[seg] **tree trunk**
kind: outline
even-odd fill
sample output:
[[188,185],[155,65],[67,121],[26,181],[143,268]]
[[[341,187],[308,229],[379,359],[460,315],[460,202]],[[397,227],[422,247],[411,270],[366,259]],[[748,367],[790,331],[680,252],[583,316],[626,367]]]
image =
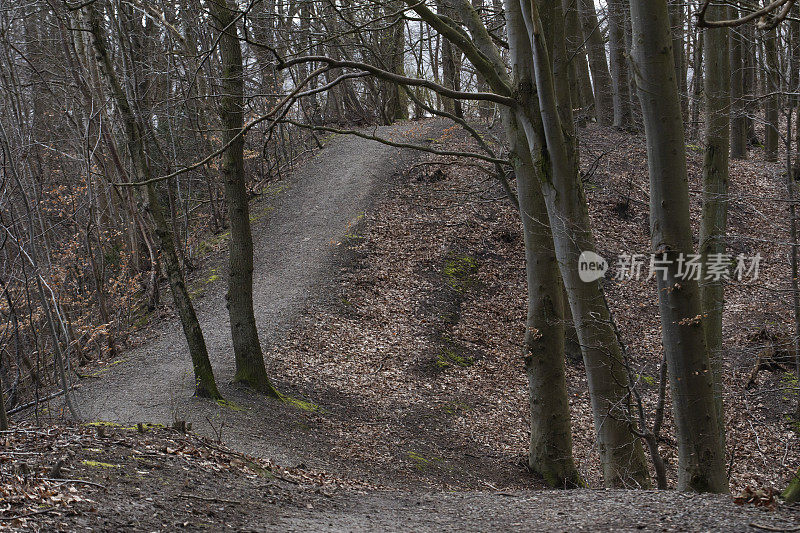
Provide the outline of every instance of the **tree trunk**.
[[685,51],[684,47],[685,29],[685,8],[682,0],[671,0],[669,7],[673,52],[675,67],[675,74],[681,99],[681,108],[684,119],[688,116],[688,108],[687,79],[685,64]]
[[[158,238],[176,308],[180,317],[192,360],[196,382],[195,395],[217,399],[221,398],[215,382],[204,338],[186,287],[178,259],[170,227],[165,217],[161,198],[153,181],[145,184],[148,200],[148,208],[155,224],[155,232]],[[120,113],[124,126],[129,150],[137,176],[142,182],[152,179],[151,171],[145,154],[142,130],[131,108],[126,95],[116,76],[115,69],[107,49],[107,43],[102,21],[95,4],[89,4],[84,7],[87,18],[87,25],[91,33],[99,69]]]
[[[732,28],[729,32],[730,64],[730,98],[731,104],[730,157],[738,159],[747,159],[747,134],[746,111],[744,104],[744,61],[743,49],[745,45],[739,28]],[[731,12],[734,17],[738,16],[738,10],[731,8]]]
[[583,30],[583,36],[587,43],[590,69],[594,88],[594,98],[596,109],[596,116],[599,124],[605,126],[613,125],[614,115],[613,97],[611,90],[612,85],[606,56],[605,45],[601,34],[593,0],[577,0],[578,4],[579,16]]
[[576,82],[579,99],[572,101],[591,111],[595,104],[585,46],[578,15],[577,0],[562,0],[562,5],[564,16],[564,26],[567,57]]
[[[456,53],[460,56],[460,52],[452,45],[448,39],[442,36],[441,51],[442,73],[442,84],[446,87],[455,90],[460,90],[458,67]],[[459,118],[463,118],[463,113],[461,103],[459,100],[446,97],[441,98],[444,111],[453,114]],[[440,15],[451,16],[451,11],[447,0],[437,0],[436,4]]]
[[693,252],[692,237],[689,215],[689,202],[685,144],[679,97],[674,75],[674,65],[666,1],[631,0],[635,68],[646,133],[650,182],[650,216],[653,253],[665,261],[664,270],[657,275],[664,352],[668,363],[679,457],[678,489],[705,492],[729,492],[725,468],[722,421],[718,417],[710,362],[703,333],[699,289],[696,281],[679,277],[679,257],[685,257]]
[[529,454],[529,467],[542,476],[549,486],[556,488],[572,488],[585,485],[574,464],[572,453],[571,422],[565,372],[563,302],[560,277],[553,247],[553,239],[547,219],[547,211],[541,193],[534,165],[524,136],[512,114],[506,111],[507,134],[512,146],[512,158],[517,179],[517,191],[525,239],[527,284],[528,288],[526,328],[523,349],[526,371],[528,376],[531,423]]
[[625,25],[627,0],[607,0],[609,47],[613,93],[614,117],[614,127],[622,129],[631,129],[633,125],[628,64],[626,56],[625,33]]
[[[4,398],[4,391],[2,381],[2,374],[0,371],[0,431],[7,431],[9,428],[8,418]],[[571,461],[571,454],[570,459]]]
[[[708,265],[724,256],[727,247],[726,232],[728,209],[730,81],[729,28],[709,28],[704,30],[707,47],[705,85],[706,116],[705,121],[705,146],[703,170],[703,205],[700,234],[700,244],[701,264]],[[702,279],[700,284],[704,334],[713,372],[718,421],[724,421],[722,390],[722,320],[724,304],[724,279]],[[711,20],[722,20],[730,14],[727,6],[710,6],[707,13]]]
[[690,139],[696,139],[699,128],[700,120],[700,111],[702,98],[701,98],[703,86],[703,63],[704,41],[705,35],[703,32],[699,32],[696,37],[696,43],[693,58],[692,98],[690,132]]
[[234,380],[271,396],[279,396],[267,376],[253,309],[253,246],[243,153],[244,137],[238,136],[243,126],[243,66],[241,49],[237,33],[236,12],[228,5],[227,0],[210,0],[208,5],[216,27],[224,29],[219,38],[222,73],[221,83],[220,116],[223,128],[221,141],[223,145],[231,143],[230,147],[222,154],[221,171],[227,203],[230,227],[228,289],[226,300],[229,315],[236,367]]
[[[523,349],[529,384],[529,405],[531,417],[531,430],[528,462],[531,469],[540,474],[550,487],[567,488],[584,486],[572,458],[572,442],[568,395],[566,386],[564,352],[563,291],[553,246],[553,240],[539,183],[542,178],[539,171],[542,167],[534,163],[528,142],[513,113],[506,109],[501,113],[510,146],[510,158],[516,174],[520,214],[523,226],[526,255],[526,273],[528,290],[526,330]],[[461,19],[472,35],[477,47],[492,63],[505,82],[510,84],[504,62],[471,4],[466,0],[459,0],[455,5]],[[539,151],[536,155],[539,162],[543,154]]]
[[764,47],[766,63],[765,82],[766,89],[765,102],[765,140],[764,144],[765,160],[772,162],[777,161],[779,138],[778,132],[779,122],[779,94],[780,89],[779,82],[779,70],[777,44],[777,32],[774,28],[764,33]]

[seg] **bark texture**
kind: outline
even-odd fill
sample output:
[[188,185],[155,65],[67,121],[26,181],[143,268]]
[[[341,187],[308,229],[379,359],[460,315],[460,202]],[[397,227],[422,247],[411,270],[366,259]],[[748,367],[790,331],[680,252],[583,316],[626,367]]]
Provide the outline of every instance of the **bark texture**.
[[[523,347],[523,355],[529,383],[529,404],[531,419],[531,427],[528,464],[552,487],[573,488],[584,484],[573,462],[571,425],[565,375],[563,301],[562,285],[553,247],[553,240],[539,183],[539,165],[535,164],[525,135],[510,110],[504,110],[502,116],[510,147],[510,156],[517,178],[517,194],[524,235],[526,255],[526,276],[528,288],[526,329]],[[475,45],[494,67],[495,72],[503,83],[510,85],[511,81],[502,58],[471,4],[466,0],[457,0],[456,7],[459,16],[472,35]]]
[[766,96],[764,101],[765,111],[765,139],[764,143],[765,159],[772,162],[777,161],[778,155],[779,136],[778,132],[779,122],[779,112],[778,91],[780,91],[780,79],[777,44],[777,33],[775,28],[764,33],[764,48],[766,64],[765,81]]
[[[731,105],[730,116],[730,157],[737,159],[747,159],[747,132],[746,111],[744,103],[744,45],[743,36],[739,28],[731,28],[729,33],[730,79],[730,101]],[[738,10],[731,8],[731,18],[738,17]]]
[[613,95],[614,117],[614,127],[622,129],[629,129],[633,127],[633,121],[630,90],[630,83],[626,50],[625,31],[625,26],[627,7],[627,0],[607,0],[608,30],[609,47]]
[[595,251],[583,189],[579,178],[576,154],[563,134],[571,128],[561,123],[554,91],[552,73],[536,4],[509,0],[506,4],[507,28],[517,94],[520,104],[517,110],[517,118],[524,128],[532,154],[542,153],[533,162],[541,168],[541,186],[553,235],[556,254],[584,357],[605,484],[610,487],[648,487],[650,482],[642,446],[627,424],[629,399],[627,388],[627,374],[622,364],[621,349],[610,319],[610,315],[599,281],[587,283],[580,279],[577,266],[581,251]]
[[[700,235],[700,251],[703,265],[707,265],[722,257],[726,250],[726,234],[728,207],[730,100],[729,28],[709,28],[705,30],[707,45],[705,87],[704,91],[706,102],[705,147],[703,169],[703,205]],[[704,334],[713,372],[718,419],[723,422],[722,375],[722,316],[724,305],[724,279],[703,279],[700,285],[701,291]],[[726,6],[710,6],[707,13],[711,20],[722,20],[729,12]]]

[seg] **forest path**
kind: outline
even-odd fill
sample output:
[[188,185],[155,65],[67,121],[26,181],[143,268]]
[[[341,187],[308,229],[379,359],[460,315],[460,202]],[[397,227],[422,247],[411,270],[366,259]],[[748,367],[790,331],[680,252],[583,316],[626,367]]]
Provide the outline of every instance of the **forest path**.
[[[195,432],[215,438],[221,435],[226,444],[242,452],[264,457],[286,465],[311,462],[315,467],[325,467],[324,453],[302,436],[295,442],[287,442],[284,436],[309,422],[303,409],[253,394],[232,383],[235,368],[225,299],[225,259],[218,268],[206,273],[206,295],[195,303],[220,391],[230,404],[221,405],[193,398],[193,376],[187,345],[177,318],[158,326],[157,335],[140,347],[122,353],[120,362],[102,373],[98,379],[84,379],[75,395],[83,418],[127,424],[142,422],[169,424],[178,419],[191,423]],[[253,224],[254,248],[254,307],[264,351],[279,340],[310,299],[325,298],[331,271],[337,266],[337,246],[395,176],[420,152],[397,148],[353,136],[336,136],[285,180],[276,184],[280,191],[274,199],[253,203],[251,215],[260,218]],[[381,127],[368,132],[402,142],[423,142],[442,127],[436,121]],[[276,384],[282,392],[292,395],[297,392],[278,380]],[[322,465],[308,457],[320,454]]]
[[[236,500],[248,500],[248,505],[234,508],[238,519],[250,525],[252,531],[755,531],[752,522],[779,529],[797,524],[796,508],[769,513],[752,506],[733,506],[729,496],[683,494],[673,491],[597,491],[495,490],[492,482],[503,488],[503,477],[518,467],[460,455],[459,462],[431,474],[432,483],[419,483],[424,474],[403,475],[331,450],[347,444],[347,435],[336,424],[360,425],[385,424],[379,406],[366,405],[356,391],[338,391],[317,380],[305,387],[283,381],[272,360],[267,362],[279,389],[294,398],[312,398],[324,410],[314,411],[257,395],[231,384],[234,370],[227,311],[224,304],[224,266],[204,274],[205,279],[220,278],[207,284],[206,295],[196,303],[220,391],[231,404],[221,405],[192,398],[193,378],[186,343],[177,320],[164,321],[155,337],[141,347],[122,353],[121,362],[110,367],[96,379],[82,381],[76,395],[84,418],[130,424],[145,422],[170,424],[175,419],[192,423],[194,432],[221,440],[229,448],[305,471],[330,473],[335,478],[357,479],[392,490],[333,489],[292,491],[291,501],[274,503],[267,489],[279,481],[239,480],[254,485],[249,491],[233,492]],[[255,246],[254,302],[263,345],[278,345],[310,302],[336,299],[335,274],[348,260],[339,244],[354,228],[363,213],[375,206],[398,172],[408,169],[417,153],[353,137],[338,136],[284,182],[278,197],[254,202],[253,216],[260,217],[253,227]],[[403,141],[420,141],[439,137],[444,127],[439,121],[378,128],[379,135]],[[214,477],[204,485],[200,473],[187,470],[171,482],[191,483],[199,493],[227,497],[232,488]],[[136,516],[148,504],[111,492],[106,496],[111,515]],[[167,508],[152,512],[153,517],[183,512],[186,503],[175,499],[174,488],[159,493]],[[418,424],[418,418],[398,417],[396,424]],[[162,482],[158,476],[144,476],[150,483]],[[190,513],[188,520],[210,520]],[[134,483],[127,478],[118,482],[125,487]],[[526,486],[536,486],[525,473]],[[213,518],[211,529],[223,526]],[[425,451],[421,441],[412,449]],[[435,433],[424,428],[426,439]]]

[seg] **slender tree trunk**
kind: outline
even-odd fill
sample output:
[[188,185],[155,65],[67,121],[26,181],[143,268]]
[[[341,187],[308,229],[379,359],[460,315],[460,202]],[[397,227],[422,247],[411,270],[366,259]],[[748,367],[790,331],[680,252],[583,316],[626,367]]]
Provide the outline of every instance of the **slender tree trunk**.
[[594,89],[594,98],[596,109],[596,116],[599,124],[605,126],[613,125],[614,112],[611,77],[607,61],[605,47],[599,25],[593,0],[577,0],[580,20],[583,30],[583,35],[587,43],[589,63]]
[[577,0],[562,0],[562,6],[564,14],[564,25],[566,40],[567,59],[574,74],[577,87],[578,100],[572,99],[582,107],[590,109],[595,105],[584,40],[579,20]]
[[[726,233],[728,210],[730,81],[729,28],[709,28],[704,30],[707,48],[705,86],[706,115],[705,122],[705,146],[703,170],[703,207],[700,234],[700,252],[703,265],[708,265],[722,258],[727,248]],[[700,284],[704,334],[713,372],[718,421],[724,421],[722,390],[723,365],[722,356],[722,320],[724,304],[724,279],[702,279]],[[730,14],[727,6],[710,6],[707,13],[711,20],[722,20]]]
[[243,152],[244,136],[237,136],[243,127],[243,95],[244,87],[242,54],[236,26],[236,11],[230,7],[226,0],[209,0],[210,12],[216,26],[224,30],[219,37],[222,72],[220,106],[219,110],[223,129],[221,141],[223,145],[232,143],[222,156],[221,171],[228,208],[230,227],[228,290],[226,297],[226,303],[229,313],[236,368],[235,381],[272,396],[279,396],[267,376],[253,309],[253,246]]
[[[442,76],[442,83],[445,87],[456,90],[459,90],[456,54],[460,54],[447,38],[442,37],[441,48]],[[441,97],[444,111],[455,115],[459,118],[463,118],[463,114],[460,100],[445,97]],[[452,12],[448,0],[436,0],[437,9],[440,15],[451,16]]]
[[633,127],[633,121],[631,104],[630,85],[628,70],[628,61],[626,57],[625,32],[625,24],[627,0],[607,0],[609,44],[613,93],[614,117],[614,126],[621,129],[629,129]]
[[703,63],[704,43],[705,33],[699,32],[696,38],[696,44],[693,53],[692,103],[691,110],[690,139],[696,139],[699,128],[700,120],[700,109],[702,105],[703,75]]
[[724,460],[723,426],[717,412],[712,371],[703,333],[699,288],[696,281],[679,276],[679,257],[693,253],[692,236],[689,215],[689,202],[685,144],[678,91],[674,78],[674,66],[666,0],[631,0],[635,69],[647,140],[650,195],[651,234],[653,251],[663,263],[664,271],[657,274],[664,351],[668,364],[679,457],[678,472],[678,489],[705,492],[729,492]]
[[[730,94],[731,106],[730,157],[737,159],[747,159],[747,134],[746,111],[744,104],[744,61],[743,49],[745,45],[740,28],[732,28],[729,32],[730,62]],[[733,16],[738,16],[738,10],[731,8]]]
[[[195,395],[217,399],[221,398],[215,382],[204,338],[186,286],[175,248],[170,226],[165,216],[161,198],[154,182],[149,182],[145,185],[148,201],[148,208],[153,219],[176,308],[180,317],[192,360],[196,382]],[[113,97],[124,124],[129,150],[138,178],[146,182],[152,178],[151,171],[145,154],[143,133],[130,106],[126,95],[116,76],[114,66],[108,52],[106,38],[101,19],[95,4],[89,4],[84,7],[87,16],[86,20],[92,39],[100,72]]]
[[761,143],[756,133],[754,117],[757,113],[759,108],[759,103],[755,96],[757,92],[756,67],[756,44],[755,31],[752,24],[746,24],[739,27],[743,37],[743,52],[744,56],[743,65],[743,88],[744,100],[743,105],[746,115],[745,119],[748,143],[752,146],[759,146]]
[[5,405],[4,396],[4,392],[2,381],[2,376],[0,372],[0,431],[7,431],[9,428],[8,417]]
[[764,144],[765,154],[765,159],[772,162],[777,161],[779,138],[778,132],[779,122],[779,94],[780,89],[779,80],[779,69],[777,45],[777,32],[774,28],[764,33],[764,47],[766,63],[765,82],[766,96],[764,100],[765,104],[765,140]]

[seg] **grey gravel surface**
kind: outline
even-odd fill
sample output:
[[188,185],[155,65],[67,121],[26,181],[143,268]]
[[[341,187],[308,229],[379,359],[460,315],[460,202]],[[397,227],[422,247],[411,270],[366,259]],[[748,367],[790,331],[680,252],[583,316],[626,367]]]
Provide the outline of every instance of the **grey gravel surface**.
[[562,532],[649,531],[724,532],[795,531],[800,527],[800,509],[796,506],[769,511],[751,506],[737,506],[726,496],[686,494],[673,491],[582,490],[566,491],[540,491],[520,493],[461,492],[455,493],[426,493],[418,494],[398,491],[381,493],[341,494],[334,496],[330,509],[282,510],[267,530],[352,532],[385,531],[447,532],[464,531],[496,532],[513,531]]

